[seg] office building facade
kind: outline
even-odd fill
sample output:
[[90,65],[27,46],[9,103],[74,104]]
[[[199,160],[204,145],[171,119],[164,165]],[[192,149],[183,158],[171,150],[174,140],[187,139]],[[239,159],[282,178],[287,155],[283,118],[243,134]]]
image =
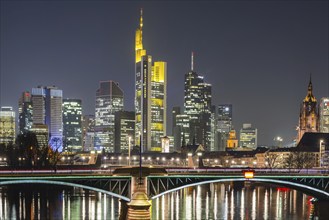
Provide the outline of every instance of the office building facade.
[[16,135],[15,128],[16,124],[15,123],[16,119],[15,118],[15,112],[14,112],[12,107],[6,106],[2,107],[1,106],[0,115],[0,144],[4,144],[5,145],[10,144],[14,144]]
[[95,118],[95,148],[98,150],[103,150],[103,149],[107,152],[114,152],[115,142],[114,144],[115,128],[115,112],[124,110],[124,94],[122,90],[119,86],[119,84],[113,81],[101,81],[99,89],[96,92]]
[[319,132],[324,133],[329,133],[329,98],[327,97],[325,97],[321,99],[319,109]]
[[119,111],[115,113],[115,153],[127,153],[132,150],[135,145],[135,113],[131,111]]
[[257,147],[257,129],[252,127],[252,125],[250,124],[243,124],[243,126],[240,130],[240,147],[243,148],[252,149],[256,149]]
[[19,121],[19,130],[20,134],[22,134],[26,132],[31,130],[33,123],[33,111],[32,106],[31,93],[27,91],[24,91],[19,99],[18,107]]
[[63,142],[64,150],[70,152],[77,152],[82,151],[82,109],[81,100],[79,99],[64,99],[63,102]]
[[44,124],[48,126],[49,139],[49,143],[52,148],[62,151],[63,131],[62,103],[63,91],[54,86],[39,86],[32,89],[32,95],[31,99],[32,101],[33,121],[33,125],[37,125]]

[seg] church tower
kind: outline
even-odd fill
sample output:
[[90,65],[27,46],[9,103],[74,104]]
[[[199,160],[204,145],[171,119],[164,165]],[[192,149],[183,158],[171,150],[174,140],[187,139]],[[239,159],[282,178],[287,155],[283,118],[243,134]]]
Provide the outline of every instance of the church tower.
[[299,142],[305,132],[317,132],[319,131],[318,124],[318,116],[317,101],[313,94],[313,90],[311,76],[310,79],[308,87],[308,91],[306,97],[305,97],[301,106],[300,111],[298,131],[297,143]]

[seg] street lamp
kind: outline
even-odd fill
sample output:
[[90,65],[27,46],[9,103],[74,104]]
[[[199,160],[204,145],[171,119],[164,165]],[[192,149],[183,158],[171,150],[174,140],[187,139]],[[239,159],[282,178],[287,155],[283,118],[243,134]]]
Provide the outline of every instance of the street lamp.
[[319,166],[321,169],[322,165],[322,144],[325,142],[321,139],[319,143]]
[[128,166],[130,166],[131,151],[131,136],[128,136],[128,158],[129,156],[128,162]]
[[106,168],[107,167],[106,162],[107,157],[105,156],[103,157],[104,161],[104,168]]

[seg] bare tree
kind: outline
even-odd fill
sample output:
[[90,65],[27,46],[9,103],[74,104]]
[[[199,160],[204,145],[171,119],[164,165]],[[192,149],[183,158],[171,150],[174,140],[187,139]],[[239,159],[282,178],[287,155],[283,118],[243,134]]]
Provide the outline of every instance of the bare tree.
[[57,164],[59,160],[62,153],[60,150],[60,149],[62,146],[62,140],[60,138],[56,137],[55,137],[51,139],[50,147],[49,145],[48,150],[49,161],[50,163],[53,167],[55,172],[57,171]]
[[280,154],[273,154],[268,151],[268,152],[265,153],[265,159],[266,167],[270,168],[271,169],[276,168],[278,164],[277,159],[278,161],[279,155]]
[[291,169],[294,168],[295,163],[294,159],[295,159],[294,155],[291,151],[291,153],[289,153],[288,157],[286,157],[283,163],[284,164],[284,168],[288,168],[289,169],[289,173]]

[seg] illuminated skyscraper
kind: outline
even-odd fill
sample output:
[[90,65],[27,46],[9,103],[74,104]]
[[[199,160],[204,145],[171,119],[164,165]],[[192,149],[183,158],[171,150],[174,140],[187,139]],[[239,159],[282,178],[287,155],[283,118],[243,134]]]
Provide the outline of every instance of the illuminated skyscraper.
[[190,120],[190,130],[189,145],[192,141],[198,144],[202,144],[206,149],[210,147],[211,139],[211,116],[212,112],[211,103],[211,84],[205,83],[203,77],[197,74],[193,69],[193,52],[192,54],[191,65],[191,69],[185,76],[185,93],[184,100],[185,114],[189,116]]
[[81,100],[79,99],[64,99],[63,102],[63,125],[64,145],[65,149],[64,150],[71,152],[75,152],[83,150],[82,149],[82,113]]
[[0,114],[0,144],[13,144],[15,141],[15,113],[12,108],[13,107],[1,107]]
[[317,132],[319,131],[318,126],[318,116],[317,101],[313,94],[312,82],[310,76],[310,79],[308,87],[308,91],[306,96],[304,99],[300,109],[299,123],[298,130],[298,134],[297,143],[299,142],[305,132]]
[[62,118],[62,91],[56,87],[52,86],[42,87],[44,86],[39,86],[36,88],[32,88],[32,95],[31,99],[32,101],[33,121],[33,125],[44,124],[48,126],[49,138],[49,142],[52,147],[57,149],[62,150],[63,121]]
[[218,142],[218,146],[220,151],[224,151],[226,149],[228,141],[229,135],[230,130],[231,132],[232,126],[232,105],[230,104],[220,104],[222,105],[218,105],[218,113],[217,122]]
[[115,126],[115,113],[124,109],[124,96],[123,92],[119,86],[119,84],[113,81],[100,81],[100,88],[96,92],[95,120],[95,146],[97,150],[105,149],[105,151],[110,152],[114,152],[114,148],[115,142],[114,144]]
[[30,92],[23,92],[22,95],[19,100],[19,111],[18,109],[19,117],[19,131],[21,134],[31,130],[33,124],[33,120],[32,103],[31,96]]
[[327,97],[323,98],[322,98],[320,102],[319,115],[319,131],[323,133],[329,133],[329,98]]
[[[143,32],[143,15],[141,10],[140,24],[138,29],[136,30],[135,41],[135,109],[135,118],[136,122],[135,129],[135,143],[142,146],[145,151],[156,151],[161,152],[161,138],[166,135],[166,90],[166,84],[167,66],[166,62],[159,61],[152,63],[152,57],[146,53],[146,51],[143,47],[142,30]],[[140,138],[141,136],[142,143],[140,143]]]

